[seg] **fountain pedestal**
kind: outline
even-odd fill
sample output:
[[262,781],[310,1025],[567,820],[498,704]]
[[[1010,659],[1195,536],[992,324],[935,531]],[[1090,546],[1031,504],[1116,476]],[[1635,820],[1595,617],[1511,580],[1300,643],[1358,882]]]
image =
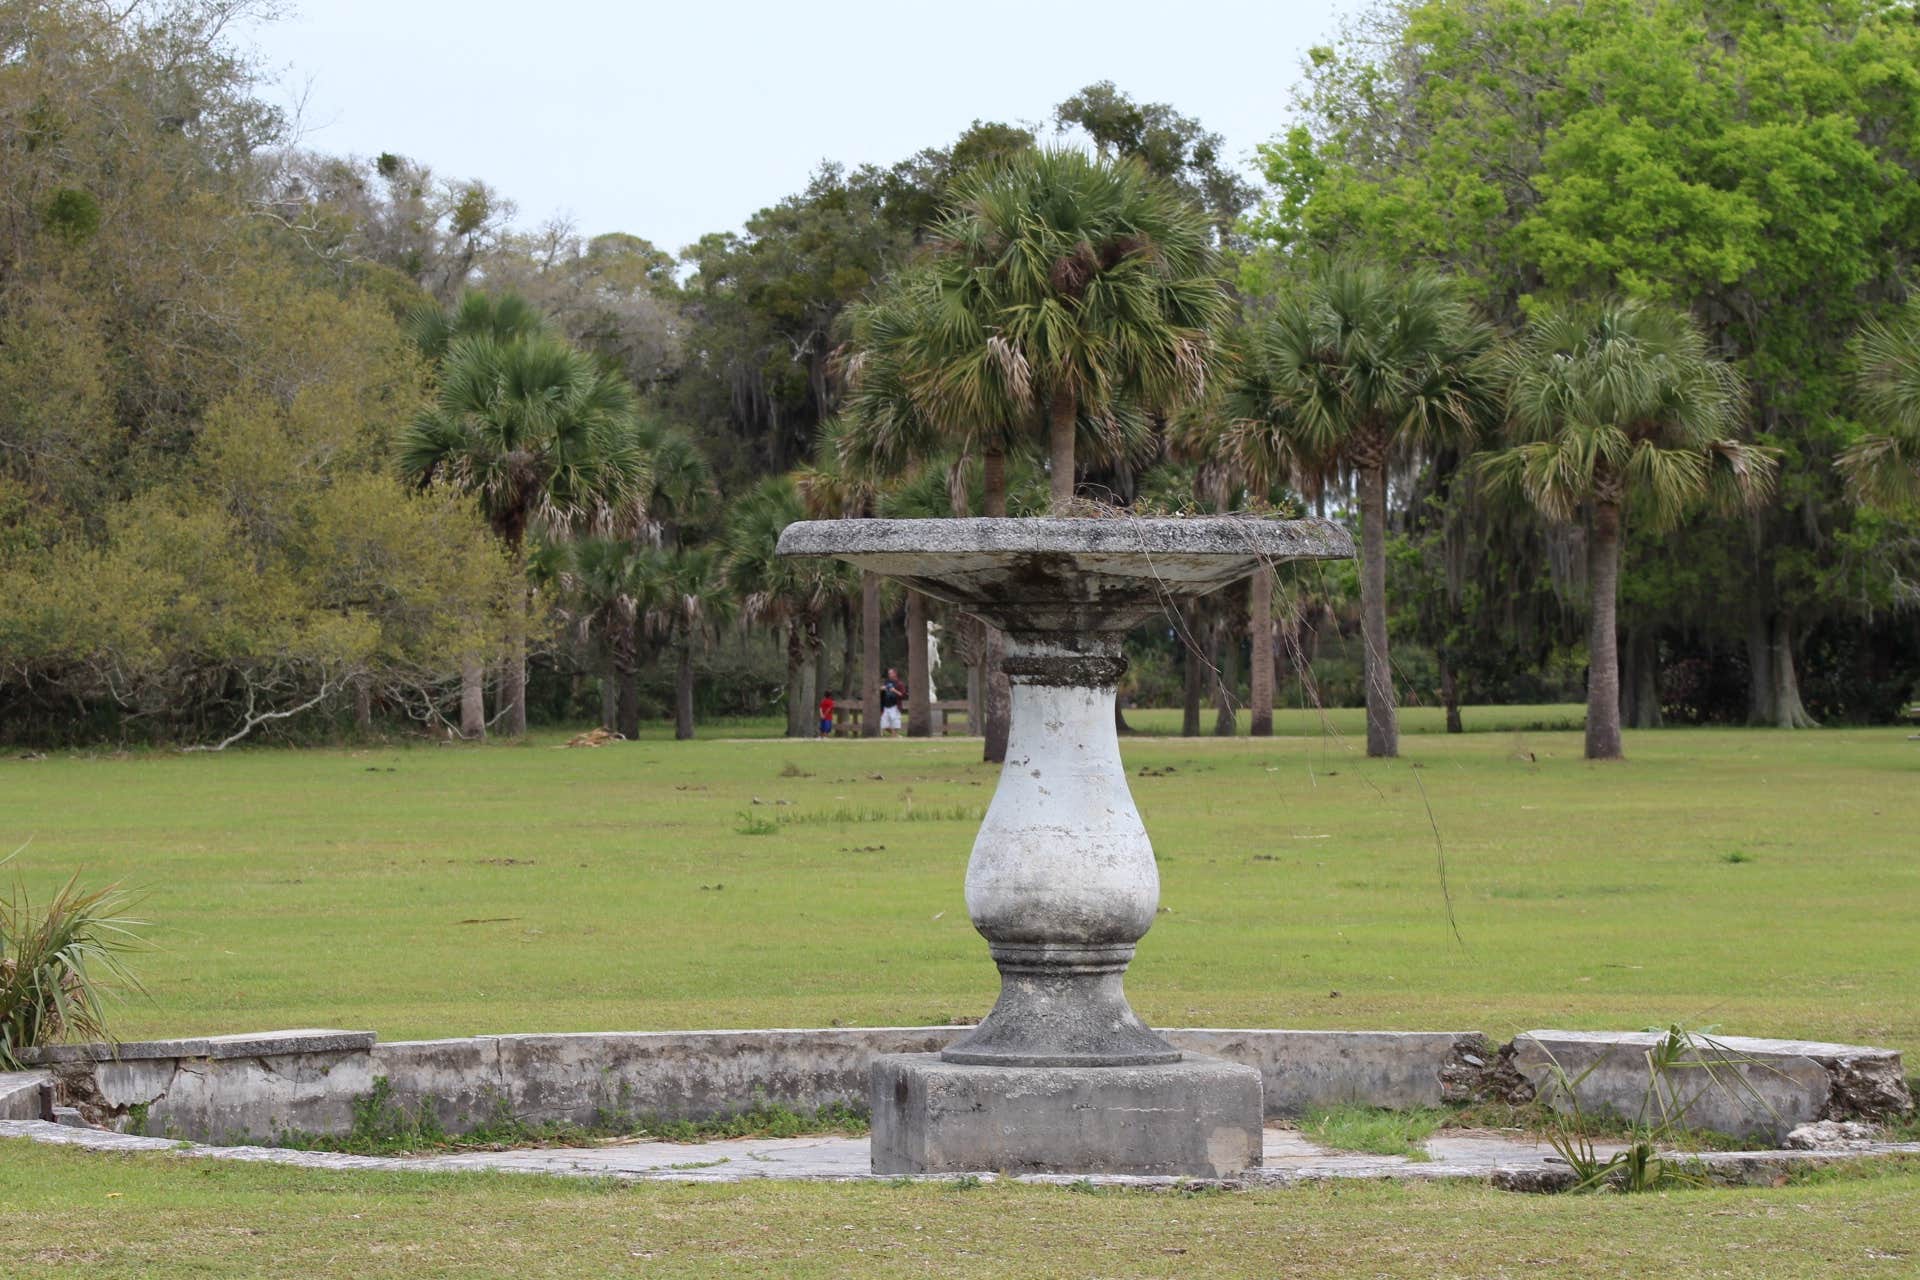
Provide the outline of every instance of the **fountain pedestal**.
[[873,1168],[880,1173],[995,1171],[1224,1177],[1260,1163],[1262,1115],[1257,1071],[1175,1050],[1133,1014],[1122,977],[1158,908],[1158,871],[1120,759],[1113,712],[1125,631],[1169,609],[1173,600],[1206,593],[1281,560],[1351,556],[1345,531],[1321,521],[1125,519],[827,520],[792,524],[780,539],[782,555],[839,557],[958,606],[1008,633],[1005,671],[1013,689],[1008,757],[967,866],[966,905],[1002,976],[999,1001],[975,1030],[938,1055],[896,1055],[877,1060],[873,1076]]

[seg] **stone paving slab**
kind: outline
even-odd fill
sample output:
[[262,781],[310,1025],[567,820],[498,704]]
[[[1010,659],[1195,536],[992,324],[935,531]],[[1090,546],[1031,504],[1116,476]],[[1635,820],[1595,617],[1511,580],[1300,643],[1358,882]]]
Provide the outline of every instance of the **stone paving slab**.
[[[340,1171],[493,1172],[694,1183],[728,1183],[759,1180],[884,1181],[870,1171],[868,1139],[861,1137],[746,1138],[687,1144],[632,1140],[587,1147],[475,1151],[416,1157],[373,1157],[251,1146],[219,1147],[38,1122],[0,1121],[0,1137],[110,1151],[146,1151]],[[1504,1132],[1472,1131],[1436,1136],[1428,1141],[1429,1160],[1324,1150],[1293,1129],[1265,1129],[1262,1166],[1227,1185],[1284,1186],[1336,1178],[1471,1179],[1517,1189],[1546,1190],[1566,1181],[1566,1170],[1547,1144]],[[1893,1154],[1920,1154],[1920,1143],[1880,1143],[1854,1152],[1772,1151],[1703,1153],[1694,1158],[1724,1181],[1765,1183],[1794,1167]],[[1127,1176],[1023,1175],[1016,1180],[1034,1183],[1163,1186],[1191,1183],[1193,1179]],[[1602,1158],[1619,1148],[1595,1144]]]

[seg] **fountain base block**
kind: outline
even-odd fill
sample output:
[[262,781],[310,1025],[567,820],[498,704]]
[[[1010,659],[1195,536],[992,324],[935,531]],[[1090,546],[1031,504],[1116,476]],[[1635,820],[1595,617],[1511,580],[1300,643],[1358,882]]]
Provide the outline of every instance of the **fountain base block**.
[[1193,1054],[1169,1064],[1087,1067],[1011,1067],[951,1063],[934,1054],[897,1054],[878,1057],[871,1068],[872,1168],[876,1174],[901,1175],[992,1172],[1230,1178],[1262,1163],[1262,1079],[1255,1069]]

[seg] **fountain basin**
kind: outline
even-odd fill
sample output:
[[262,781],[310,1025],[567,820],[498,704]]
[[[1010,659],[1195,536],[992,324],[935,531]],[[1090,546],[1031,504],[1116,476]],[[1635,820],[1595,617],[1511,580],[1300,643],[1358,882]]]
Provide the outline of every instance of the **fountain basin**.
[[897,580],[933,598],[953,604],[1004,631],[1048,633],[1060,638],[1129,631],[1181,598],[1205,594],[1245,578],[1261,566],[1293,560],[1351,558],[1354,549],[1348,532],[1325,519],[1281,520],[1246,517],[1116,518],[1003,518],[809,521],[790,524],[779,539],[780,555],[837,558]]

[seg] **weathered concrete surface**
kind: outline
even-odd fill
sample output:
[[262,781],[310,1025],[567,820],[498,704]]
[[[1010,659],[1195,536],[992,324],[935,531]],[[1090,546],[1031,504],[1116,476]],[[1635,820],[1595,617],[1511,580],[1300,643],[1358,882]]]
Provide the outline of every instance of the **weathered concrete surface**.
[[1476,1050],[1485,1040],[1476,1033],[1194,1029],[1169,1029],[1162,1034],[1179,1049],[1255,1068],[1261,1074],[1265,1115],[1270,1118],[1298,1116],[1311,1108],[1349,1103],[1396,1109],[1440,1105],[1447,1100],[1442,1075],[1464,1046]]
[[137,1069],[143,1064],[101,1063],[95,1068],[100,1090],[118,1109],[146,1102],[145,1131],[203,1141],[253,1141],[293,1132],[339,1133],[351,1127],[353,1101],[371,1091],[373,1084],[368,1051],[361,1049],[181,1060],[173,1077],[163,1082]]
[[1351,536],[1337,524],[1319,519],[1281,520],[1253,517],[1127,518],[1057,518],[887,519],[803,521],[786,526],[777,545],[780,556],[842,559],[965,609],[1005,630],[1087,635],[1126,630],[1164,609],[1167,597],[1201,595],[1247,577],[1259,566],[1300,559],[1347,559],[1353,555]]
[[[499,1111],[503,1103],[511,1110],[510,1092],[500,1067],[499,1037],[483,1036],[376,1044],[370,1052],[369,1071],[374,1078],[386,1078],[398,1102],[410,1109],[430,1110],[444,1130],[455,1134],[469,1130]],[[590,1092],[599,1073],[587,1068],[576,1075],[555,1080],[556,1087],[577,1078],[581,1107],[591,1110]]]
[[376,1072],[387,1077],[401,1100],[439,1099],[449,1127],[493,1113],[501,1101],[522,1120],[590,1124],[622,1116],[693,1120],[722,1116],[765,1102],[807,1111],[833,1104],[865,1107],[870,1062],[881,1054],[937,1052],[966,1028],[928,1027],[797,1030],[519,1035],[385,1045],[372,1054]]
[[1796,1126],[1828,1117],[1834,1097],[1833,1077],[1843,1064],[1854,1071],[1865,1058],[1898,1071],[1899,1054],[1865,1047],[1740,1037],[1696,1037],[1684,1064],[1664,1071],[1656,1086],[1650,1074],[1647,1054],[1666,1038],[1661,1032],[1612,1033],[1539,1030],[1516,1037],[1514,1061],[1533,1083],[1541,1099],[1566,1110],[1571,1104],[1556,1079],[1560,1072],[1573,1082],[1579,1106],[1587,1112],[1608,1112],[1625,1119],[1659,1123],[1663,1115],[1682,1116],[1681,1125],[1778,1143]]
[[[397,1099],[413,1106],[430,1100],[442,1124],[454,1132],[494,1113],[502,1099],[521,1117],[591,1123],[600,1112],[679,1119],[703,1119],[745,1109],[759,1100],[810,1110],[831,1103],[865,1106],[872,1059],[883,1054],[938,1052],[971,1029],[963,1027],[886,1028],[493,1036],[377,1044],[372,1052],[372,1074],[388,1078]],[[1484,1051],[1485,1038],[1470,1032],[1365,1032],[1246,1029],[1159,1029],[1177,1049],[1221,1058],[1261,1071],[1267,1117],[1294,1116],[1312,1107],[1350,1101],[1386,1108],[1437,1104],[1450,1099],[1441,1075],[1461,1051]]]
[[50,1084],[51,1076],[46,1071],[25,1071],[21,1072],[0,1073],[0,1120],[33,1121],[43,1119],[42,1090]]
[[1786,1149],[1825,1151],[1865,1150],[1873,1146],[1883,1138],[1877,1125],[1853,1121],[1824,1120],[1797,1127],[1786,1136],[1783,1144]]
[[[829,1136],[788,1139],[739,1139],[691,1145],[650,1142],[617,1142],[586,1148],[479,1151],[415,1157],[366,1157],[262,1147],[213,1147],[35,1122],[0,1121],[0,1140],[17,1139],[114,1152],[151,1152],[174,1158],[213,1158],[337,1171],[499,1172],[696,1183],[760,1180],[863,1181],[885,1176],[872,1173],[867,1139]],[[1504,1134],[1446,1134],[1428,1141],[1429,1162],[1324,1150],[1293,1130],[1267,1129],[1263,1135],[1263,1166],[1224,1183],[1231,1187],[1281,1187],[1346,1178],[1427,1180],[1463,1178],[1521,1191],[1552,1191],[1571,1184],[1572,1174],[1546,1144]],[[1769,1185],[1789,1171],[1898,1154],[1920,1154],[1920,1144],[1880,1144],[1863,1151],[1842,1153],[1800,1151],[1705,1153],[1691,1160],[1716,1183]],[[1096,1184],[1165,1187],[1192,1180],[1104,1174],[1088,1179]],[[1047,1184],[1080,1180],[1067,1175],[1032,1174],[1017,1180]],[[1603,1158],[1613,1148],[1599,1146]]]
[[205,1141],[240,1142],[296,1131],[337,1132],[349,1127],[353,1100],[371,1091],[370,1051],[376,1036],[366,1031],[297,1030],[161,1041],[56,1046],[38,1051],[53,1078],[56,1104],[74,1107],[88,1123]]
[[[1003,984],[994,1007],[978,1027],[942,1054],[949,1062],[1001,1066],[1134,1066],[1179,1061],[1179,1052],[1137,1018],[1124,993],[1123,975],[1139,941],[1154,922],[1160,886],[1151,844],[1131,796],[1117,741],[1112,680],[1094,687],[1054,683],[1061,675],[1016,675],[1010,667],[1012,702],[1006,762],[968,860],[964,894],[973,926],[988,942]],[[1007,640],[1010,658],[1073,664],[1072,651],[1060,644],[1017,634]],[[1126,664],[1112,644],[1117,671]]]
[[1109,1174],[1217,1179],[1234,1177],[1259,1164],[1261,1157],[1260,1074],[1251,1068],[1197,1056],[1169,1064],[1119,1067],[1001,1067],[949,1063],[934,1055],[888,1055],[874,1061],[872,1080],[872,1169],[877,1174],[930,1174],[975,1172]]
[[[872,1061],[885,1054],[938,1052],[970,1029],[961,1026],[502,1036],[375,1044],[371,1032],[283,1033],[124,1044],[117,1062],[103,1046],[60,1046],[47,1070],[0,1077],[0,1118],[39,1118],[38,1079],[58,1076],[61,1105],[77,1105],[91,1121],[125,1128],[144,1106],[147,1132],[208,1139],[267,1138],[288,1129],[341,1133],[350,1122],[352,1102],[385,1076],[400,1104],[431,1107],[447,1130],[459,1132],[508,1110],[522,1119],[588,1123],[620,1116],[701,1119],[736,1113],[762,1100],[805,1111],[831,1104],[866,1106]],[[1267,1116],[1281,1117],[1341,1101],[1394,1108],[1466,1100],[1527,1049],[1534,1078],[1545,1080],[1536,1044],[1492,1051],[1478,1034],[1209,1029],[1161,1029],[1175,1048],[1239,1063],[1260,1072]],[[1720,1042],[1742,1055],[1770,1054],[1820,1063],[1829,1084],[1822,1104],[1818,1082],[1806,1081],[1806,1100],[1781,1118],[1844,1119],[1869,1096],[1905,1098],[1898,1052],[1864,1047],[1729,1038]],[[1656,1037],[1622,1033],[1598,1038],[1629,1050],[1607,1070],[1634,1108],[1645,1090],[1641,1053]],[[1540,1033],[1577,1075],[1569,1037],[1587,1042],[1593,1033]],[[1691,1123],[1716,1129],[1729,1121],[1702,1120],[1697,1110]],[[1850,1104],[1835,1081],[1854,1081]]]
[[21,1060],[33,1064],[200,1058],[221,1059],[257,1057],[284,1054],[365,1051],[376,1042],[375,1032],[332,1029],[292,1029],[287,1030],[148,1041],[128,1041],[112,1044],[98,1042],[59,1045],[23,1050]]

